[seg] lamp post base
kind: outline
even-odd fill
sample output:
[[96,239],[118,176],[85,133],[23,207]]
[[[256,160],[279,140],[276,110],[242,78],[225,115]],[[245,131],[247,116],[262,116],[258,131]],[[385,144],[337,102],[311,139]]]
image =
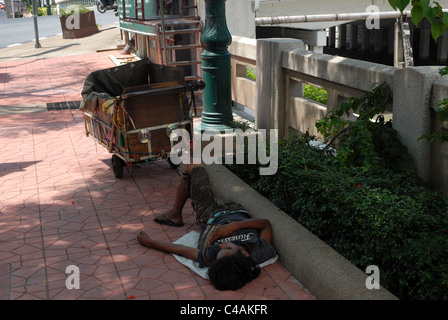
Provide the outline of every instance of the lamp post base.
[[201,133],[203,133],[207,131],[212,131],[217,132],[224,133],[229,130],[233,130],[233,128],[228,125],[224,124],[215,124],[215,125],[207,123],[202,122],[200,127]]
[[231,94],[231,55],[227,48],[232,43],[232,38],[226,24],[225,7],[225,0],[205,0],[206,6],[206,17],[205,26],[201,38],[201,42],[206,50],[201,54],[202,62],[203,80],[205,84],[203,92],[203,107],[201,131],[214,130],[223,133],[227,130],[232,129],[229,125],[233,118],[231,108],[232,103]]

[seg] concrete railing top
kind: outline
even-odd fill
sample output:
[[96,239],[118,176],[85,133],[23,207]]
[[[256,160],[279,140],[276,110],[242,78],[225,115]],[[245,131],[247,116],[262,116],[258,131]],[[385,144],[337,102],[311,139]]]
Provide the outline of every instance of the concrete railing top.
[[[448,76],[443,77],[438,73],[442,66],[431,66],[402,68],[308,51],[302,40],[282,38],[260,39],[255,40],[233,36],[233,43],[228,50],[242,61],[254,61],[257,69],[256,96],[253,110],[255,110],[255,127],[259,129],[278,129],[280,139],[288,135],[290,120],[286,108],[297,87],[297,83],[308,83],[322,88],[328,91],[329,95],[328,107],[334,107],[346,98],[357,97],[371,90],[373,85],[386,82],[393,91],[393,103],[386,109],[393,117],[393,127],[398,133],[400,139],[414,159],[419,176],[435,188],[448,195],[448,148],[445,143],[439,147],[435,144],[429,145],[427,141],[419,139],[422,135],[434,133],[440,126],[435,114],[431,109],[437,107],[437,103],[448,96]],[[313,106],[307,114],[302,113],[302,118],[294,122],[299,121],[305,131],[316,122],[314,111],[322,112]],[[447,129],[448,125],[445,121],[440,127]]]
[[282,67],[287,70],[291,70],[306,74],[311,76],[363,91],[370,91],[373,83],[380,83],[384,81],[391,86],[393,85],[394,73],[398,69],[394,67],[375,63],[325,54],[317,53],[300,49],[282,51]]
[[231,54],[236,56],[243,57],[243,58],[255,61],[257,52],[256,51],[257,49],[256,44],[257,40],[255,39],[248,38],[244,37],[234,36],[232,38],[232,43],[229,47],[228,49]]

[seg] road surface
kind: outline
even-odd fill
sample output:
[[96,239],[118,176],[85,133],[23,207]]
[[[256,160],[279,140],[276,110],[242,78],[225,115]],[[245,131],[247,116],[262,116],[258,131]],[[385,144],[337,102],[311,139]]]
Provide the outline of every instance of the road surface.
[[[32,41],[35,41],[34,18],[25,18],[7,19],[6,16],[5,10],[0,10],[0,49],[13,46]],[[57,35],[62,33],[62,31],[58,15],[53,15],[49,16],[41,16],[37,17],[38,23],[38,33],[40,39]],[[102,27],[119,21],[119,19],[112,10],[102,14],[95,9],[95,18],[98,25]]]

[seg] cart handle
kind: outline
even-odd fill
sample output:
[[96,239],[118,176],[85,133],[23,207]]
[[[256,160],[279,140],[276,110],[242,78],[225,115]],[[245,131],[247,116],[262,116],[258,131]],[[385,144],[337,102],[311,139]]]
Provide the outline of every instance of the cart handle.
[[139,91],[127,93],[121,95],[121,99],[124,100],[131,97],[135,96],[142,95],[150,93],[156,93],[166,91],[181,89],[184,89],[185,87],[181,85],[173,87],[169,87],[159,88],[152,89]]

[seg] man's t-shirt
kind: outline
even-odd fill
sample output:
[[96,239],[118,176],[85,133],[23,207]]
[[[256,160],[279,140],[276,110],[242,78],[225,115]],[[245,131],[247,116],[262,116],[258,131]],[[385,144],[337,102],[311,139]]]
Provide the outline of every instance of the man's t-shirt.
[[199,240],[198,248],[200,249],[198,256],[198,260],[200,268],[211,266],[220,250],[219,245],[225,242],[231,242],[237,245],[244,247],[254,261],[259,265],[269,260],[277,257],[277,253],[270,243],[264,239],[260,239],[258,230],[254,229],[244,229],[236,231],[227,237],[219,240],[212,244],[209,243],[211,234],[218,225],[222,225],[237,221],[246,220],[248,216],[243,213],[239,212],[227,213],[219,215],[214,219],[210,219],[208,223],[202,228]]

